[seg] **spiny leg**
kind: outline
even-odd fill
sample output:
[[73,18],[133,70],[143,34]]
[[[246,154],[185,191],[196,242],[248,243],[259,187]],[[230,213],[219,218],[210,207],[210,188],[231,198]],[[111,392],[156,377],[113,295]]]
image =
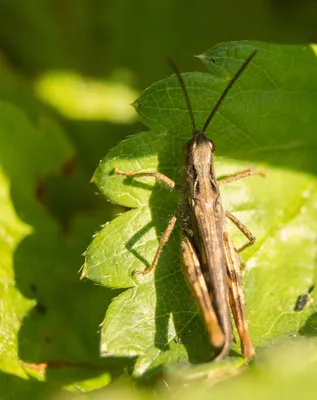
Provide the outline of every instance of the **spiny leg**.
[[125,171],[121,171],[116,168],[115,167],[114,173],[117,175],[123,175],[127,177],[132,177],[134,178],[139,177],[143,177],[148,176],[153,177],[158,181],[164,184],[169,187],[174,188],[176,185],[176,183],[168,177],[158,172],[137,172]]
[[251,169],[247,169],[247,170],[242,171],[229,176],[218,180],[216,181],[220,184],[225,184],[244,178],[253,175],[258,174],[264,176],[266,176],[266,173],[263,171],[255,170]]
[[167,226],[161,238],[153,260],[151,266],[146,269],[143,271],[134,271],[133,275],[140,274],[145,275],[152,271],[157,265],[163,248],[166,243],[167,243],[174,228],[177,218],[176,216],[172,216],[169,221]]
[[249,240],[249,241],[238,249],[236,250],[239,254],[241,252],[255,243],[256,239],[253,234],[249,231],[243,223],[239,221],[240,220],[230,213],[231,212],[226,211],[225,213],[227,218],[231,220],[237,227]]
[[[226,215],[250,241],[235,251],[240,252],[247,248],[255,243],[256,239],[248,229],[233,215],[226,210]],[[219,180],[218,181],[219,184],[223,184],[230,183],[243,178],[253,175],[258,174],[266,177],[266,172],[264,171],[250,169],[246,169],[248,170],[241,171],[237,173]],[[242,272],[246,267],[246,263],[239,257],[240,261],[241,269]]]
[[[134,271],[133,275],[140,274],[145,275],[152,271],[157,265],[159,260],[160,255],[165,244],[167,243],[174,228],[177,218],[176,216],[172,216],[168,223],[168,224],[161,238],[152,263],[149,268],[148,268],[143,271]],[[162,183],[171,188],[173,188],[177,186],[175,182],[168,177],[158,172],[139,172],[125,171],[121,171],[115,168],[114,173],[117,175],[123,175],[127,177],[132,177],[132,178],[148,176],[153,177],[158,181]]]

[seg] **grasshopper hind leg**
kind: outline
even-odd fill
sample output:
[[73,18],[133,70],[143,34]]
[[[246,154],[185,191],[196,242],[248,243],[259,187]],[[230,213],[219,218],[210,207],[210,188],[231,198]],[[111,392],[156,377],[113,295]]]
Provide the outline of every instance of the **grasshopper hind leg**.
[[232,324],[228,328],[225,323],[223,327],[217,315],[212,302],[212,295],[209,290],[201,268],[200,262],[196,252],[189,238],[183,232],[182,243],[182,261],[184,274],[198,305],[202,313],[208,334],[210,343],[216,351],[216,356],[215,360],[219,361],[229,353],[231,347],[232,337]]
[[240,259],[231,239],[226,231],[224,234],[224,240],[227,258],[227,268],[228,284],[229,300],[232,312],[235,322],[240,339],[242,355],[249,359],[253,357],[255,353],[249,334],[248,323],[246,315],[243,284],[240,266]]

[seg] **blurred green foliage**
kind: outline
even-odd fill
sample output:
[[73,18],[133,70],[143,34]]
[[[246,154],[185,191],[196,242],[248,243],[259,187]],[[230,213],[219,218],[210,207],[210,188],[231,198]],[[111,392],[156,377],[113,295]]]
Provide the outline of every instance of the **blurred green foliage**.
[[[132,115],[127,118],[124,110],[131,96],[170,73],[164,59],[166,55],[172,56],[183,71],[201,68],[201,64],[192,57],[219,42],[231,40],[250,39],[286,43],[300,43],[317,42],[316,24],[317,4],[309,1],[245,0],[238,3],[231,0],[207,2],[200,0],[188,5],[179,0],[164,2],[134,1],[44,0],[0,0],[0,141],[1,262],[0,397],[4,399],[37,399],[70,396],[65,390],[86,391],[108,385],[117,377],[122,377],[118,387],[124,387],[133,362],[125,358],[100,359],[98,327],[111,300],[119,292],[79,281],[79,270],[83,262],[81,255],[91,240],[92,234],[124,208],[106,203],[88,183],[99,162],[111,148],[127,136],[140,130],[141,126]],[[116,115],[122,115],[122,119],[111,116],[111,110],[100,114],[93,112],[113,98],[113,88],[118,88],[115,95]],[[74,81],[75,90],[67,90],[61,81],[50,78],[59,75],[82,78]],[[66,111],[52,100],[52,90],[56,91],[63,107],[81,106],[76,115]],[[91,83],[103,88],[100,96],[91,93]],[[39,91],[39,86],[46,78],[52,84]],[[308,356],[300,346],[295,358]],[[142,392],[132,392],[128,396],[142,396]],[[269,382],[272,375],[265,375],[263,382]],[[241,393],[248,383],[241,382]],[[97,98],[96,106],[92,108],[91,101]],[[123,86],[128,94],[121,95]],[[262,386],[262,376],[256,382]],[[312,344],[311,353],[317,350]],[[125,397],[124,392],[115,397]]]

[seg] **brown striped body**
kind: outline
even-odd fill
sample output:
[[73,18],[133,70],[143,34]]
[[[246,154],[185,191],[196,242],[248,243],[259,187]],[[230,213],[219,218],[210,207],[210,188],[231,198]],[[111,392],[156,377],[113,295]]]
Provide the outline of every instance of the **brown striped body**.
[[244,296],[239,257],[227,232],[225,215],[222,207],[219,189],[214,169],[214,143],[202,132],[195,132],[192,139],[186,144],[187,158],[185,176],[185,182],[182,205],[183,218],[182,223],[182,258],[184,273],[200,308],[202,312],[211,343],[218,351],[217,359],[221,359],[229,353],[233,336],[230,312],[231,307],[241,342],[242,353],[249,358],[253,356],[254,352],[248,333],[248,328],[244,303]]
[[[232,330],[229,307],[226,271],[227,267],[227,262],[223,238],[223,228],[225,224],[225,216],[222,208],[219,190],[213,166],[214,162],[214,145],[203,132],[196,132],[186,146],[187,156],[183,205],[185,214],[189,215],[182,227],[182,233],[187,239],[190,244],[190,250],[194,252],[206,286],[209,299],[207,306],[202,306],[201,292],[194,293],[202,311],[208,332],[221,330],[223,337],[223,341],[221,345],[214,340],[214,334],[210,334],[211,344],[219,350],[222,357],[229,352],[232,339]],[[186,275],[188,257],[183,251],[183,263]],[[206,295],[204,295],[204,303],[206,303]],[[214,322],[213,313],[217,317]]]
[[[229,82],[208,116],[201,131],[197,131],[188,93],[183,80],[176,66],[170,61],[172,67],[176,74],[185,97],[188,110],[193,129],[193,136],[186,146],[186,165],[184,173],[183,196],[180,206],[182,239],[182,260],[184,273],[203,315],[211,343],[216,348],[218,360],[228,355],[233,337],[230,307],[232,311],[240,339],[242,352],[246,357],[250,358],[255,354],[249,336],[244,301],[244,296],[240,266],[240,260],[236,250],[226,230],[226,215],[245,235],[250,240],[237,251],[241,251],[254,243],[255,238],[239,220],[228,212],[225,213],[222,207],[219,189],[214,168],[214,143],[207,137],[205,133],[210,123],[229,91],[256,54],[255,49],[243,63]],[[152,271],[156,266],[163,248],[168,241],[178,217],[174,215],[170,220],[163,234],[151,265],[144,271],[134,271],[144,275]],[[153,176],[157,180],[170,187],[177,186],[170,178],[158,172],[146,172],[120,171],[115,168],[115,173],[131,177]],[[251,175],[252,170],[246,170],[222,180],[224,184]]]

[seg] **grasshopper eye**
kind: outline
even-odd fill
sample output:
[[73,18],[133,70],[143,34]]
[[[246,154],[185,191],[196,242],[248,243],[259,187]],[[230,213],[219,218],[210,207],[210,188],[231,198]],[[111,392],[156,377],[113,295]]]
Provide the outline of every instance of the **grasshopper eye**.
[[184,148],[185,152],[189,155],[192,154],[197,146],[197,144],[195,140],[191,139],[192,140],[189,140],[186,144]]
[[213,154],[215,151],[215,145],[210,139],[209,144],[209,146]]

